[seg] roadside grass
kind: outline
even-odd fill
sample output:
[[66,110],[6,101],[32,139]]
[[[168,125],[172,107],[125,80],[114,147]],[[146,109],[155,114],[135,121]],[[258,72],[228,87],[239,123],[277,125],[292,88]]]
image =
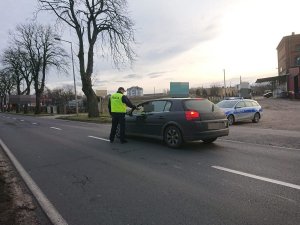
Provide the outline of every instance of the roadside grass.
[[69,115],[59,116],[59,115],[55,118],[58,119],[68,120],[75,121],[85,122],[98,123],[109,123],[111,122],[111,118],[109,114],[100,114],[100,116],[98,117],[89,118],[87,113],[81,113],[77,115]]
[[45,112],[38,114],[33,113],[35,112],[29,112],[25,114],[26,113],[21,112],[17,113],[14,111],[11,111],[7,112],[4,113],[8,114],[16,115],[29,116],[41,117],[44,116],[50,116],[53,114],[45,113]]
[[5,112],[12,115],[15,115],[30,116],[39,117],[46,117],[50,116],[50,117],[54,116],[56,120],[57,119],[67,120],[74,121],[86,122],[97,123],[110,123],[111,121],[111,116],[107,113],[103,113],[99,114],[99,117],[91,118],[88,117],[88,113],[79,113],[78,116],[75,114],[62,114],[64,115],[58,114],[51,114],[47,113],[35,114],[32,112],[26,114],[22,113],[17,113],[12,111],[10,112]]

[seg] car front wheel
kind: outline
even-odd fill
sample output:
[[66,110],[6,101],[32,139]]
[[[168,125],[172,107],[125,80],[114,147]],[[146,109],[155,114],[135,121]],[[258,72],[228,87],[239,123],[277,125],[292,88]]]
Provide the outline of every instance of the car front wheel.
[[180,130],[175,126],[169,126],[165,129],[164,134],[164,142],[169,146],[167,147],[176,148],[180,147],[183,142],[182,136]]
[[234,116],[232,115],[230,115],[226,118],[228,119],[228,123],[229,125],[233,125],[235,121]]
[[260,119],[260,117],[259,113],[255,113],[255,114],[252,121],[254,123],[258,123]]

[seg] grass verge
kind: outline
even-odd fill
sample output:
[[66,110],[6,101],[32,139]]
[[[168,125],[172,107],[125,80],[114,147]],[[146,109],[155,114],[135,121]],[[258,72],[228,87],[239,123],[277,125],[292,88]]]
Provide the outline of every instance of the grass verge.
[[85,122],[98,123],[110,123],[111,121],[111,117],[108,115],[100,115],[100,117],[96,117],[90,118],[89,119],[88,114],[80,114],[77,116],[78,115],[73,115],[61,116],[55,117],[58,119],[68,120],[75,121]]

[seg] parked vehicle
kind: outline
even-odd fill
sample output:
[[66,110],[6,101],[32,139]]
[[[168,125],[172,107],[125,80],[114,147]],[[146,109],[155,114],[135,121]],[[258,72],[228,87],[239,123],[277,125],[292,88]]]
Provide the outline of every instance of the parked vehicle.
[[126,135],[131,135],[155,138],[163,140],[168,146],[176,148],[181,146],[185,142],[196,141],[201,140],[206,143],[212,143],[219,137],[229,135],[229,130],[228,121],[221,109],[209,100],[200,98],[166,98],[162,99],[150,100],[137,105],[139,109],[135,110],[131,110],[126,116]]
[[273,96],[273,92],[268,92],[264,94],[263,97],[268,98],[269,98]]
[[241,121],[252,120],[252,122],[257,123],[258,123],[260,119],[261,119],[263,114],[263,110],[262,108],[257,101],[248,99],[235,99],[233,100],[226,100],[220,101],[217,105],[225,114],[228,120],[230,125],[234,124],[236,122]]

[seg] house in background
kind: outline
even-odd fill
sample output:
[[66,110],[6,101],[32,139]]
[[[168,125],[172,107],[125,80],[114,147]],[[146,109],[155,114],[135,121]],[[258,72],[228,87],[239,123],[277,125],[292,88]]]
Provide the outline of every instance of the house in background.
[[300,39],[300,34],[295,34],[293,31],[292,35],[283,37],[279,43],[277,47],[278,71],[278,76],[263,78],[257,80],[256,83],[271,82],[273,87],[273,95],[276,97],[283,97],[288,96],[291,98],[296,98],[300,99]]
[[127,95],[128,97],[143,96],[143,88],[136,86],[134,86],[127,89]]

